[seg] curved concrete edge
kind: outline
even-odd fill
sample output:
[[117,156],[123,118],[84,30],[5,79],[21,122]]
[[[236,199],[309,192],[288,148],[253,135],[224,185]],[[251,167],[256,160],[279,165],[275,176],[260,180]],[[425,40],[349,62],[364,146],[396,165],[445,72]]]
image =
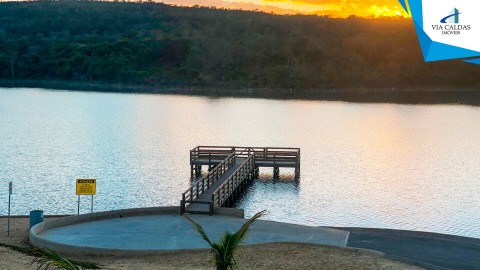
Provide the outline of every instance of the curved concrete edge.
[[30,234],[37,234],[50,229],[81,223],[108,219],[128,217],[135,216],[154,215],[163,214],[179,214],[179,207],[175,206],[170,206],[166,207],[161,207],[139,208],[125,209],[109,211],[98,212],[87,214],[68,216],[51,220],[45,221],[34,226],[30,230]]
[[390,234],[405,235],[421,237],[425,237],[445,240],[463,242],[471,243],[476,244],[480,244],[480,239],[476,238],[453,235],[430,232],[419,231],[390,229],[376,228],[352,227],[328,227],[330,228],[351,231],[360,232],[379,233]]
[[[167,250],[129,250],[105,248],[83,247],[65,244],[61,244],[47,240],[38,236],[42,232],[51,229],[81,223],[116,218],[151,215],[170,214],[179,214],[179,206],[138,208],[99,212],[75,216],[68,216],[46,221],[38,224],[32,227],[29,232],[29,240],[32,245],[38,247],[45,247],[56,251],[64,255],[79,256],[142,256],[168,254],[180,252],[204,252],[209,249],[189,249]],[[247,246],[259,246],[279,243],[289,244],[298,244],[350,250],[381,257],[431,270],[448,270],[445,268],[422,262],[384,253],[374,250],[352,247],[345,247],[306,243],[288,242],[273,242],[269,243],[252,244]],[[346,227],[330,227],[318,226],[335,230],[376,232],[393,233],[433,237],[439,236],[443,239],[455,240],[456,236],[424,232],[399,230],[368,228]],[[244,218],[244,211],[241,209],[229,208],[215,208],[215,215],[226,215]],[[480,239],[470,238],[466,238],[472,241],[480,241]]]
[[[63,244],[60,244],[46,240],[45,239],[40,247],[45,247],[57,251],[62,255],[79,256],[91,257],[104,256],[117,256],[126,257],[149,256],[167,254],[172,254],[180,252],[209,252],[208,248],[183,249],[171,250],[133,250],[111,249],[105,248],[81,247]],[[344,247],[321,244],[304,243],[296,242],[273,242],[269,243],[247,244],[241,244],[244,246],[262,246],[274,244],[296,244],[312,246],[318,246],[327,248],[340,249],[358,252],[374,256],[383,257],[387,259],[398,261],[408,264],[412,264],[406,259],[402,261],[402,260],[395,258],[388,258],[387,255],[381,252],[367,249],[351,247]]]
[[[72,215],[62,214],[59,214],[55,215],[44,215],[44,218],[54,218],[70,216]],[[10,218],[29,218],[31,216],[27,215],[11,215]],[[5,219],[9,218],[8,216],[0,216],[0,219]]]
[[[244,218],[244,210],[242,209],[237,208],[233,208],[215,207],[214,211],[214,215],[224,215],[237,217]],[[53,218],[68,217],[73,215],[63,214],[54,214],[50,215],[44,215],[44,218]],[[30,216],[28,215],[11,215],[10,217],[8,216],[0,216],[0,219],[15,218],[30,218]],[[141,208],[139,209],[143,209],[145,208]],[[123,210],[119,210],[117,211],[121,211]]]
[[214,215],[221,215],[238,217],[240,218],[244,218],[244,209],[233,208],[215,207],[214,211]]
[[30,241],[34,246],[43,248],[47,248],[58,252],[63,255],[76,256],[92,257],[99,256],[116,256],[127,257],[134,256],[132,257],[143,256],[156,255],[177,253],[182,251],[191,252],[201,251],[205,251],[208,249],[189,249],[167,250],[128,250],[107,248],[85,247],[80,247],[66,244],[62,244],[39,238]]
[[[158,254],[158,250],[127,251],[116,249],[108,249],[89,247],[81,247],[53,242],[40,237],[39,234],[47,230],[75,224],[109,219],[140,216],[173,214],[178,215],[180,212],[180,206],[167,206],[165,207],[159,207],[139,208],[125,209],[92,213],[80,215],[62,217],[51,220],[45,221],[34,226],[29,230],[29,240],[32,245],[38,247],[43,247],[58,251],[63,254],[76,255],[85,255],[94,253],[100,255],[116,255],[135,254],[139,255]],[[228,208],[215,208],[215,215],[224,215],[244,218],[244,209]]]

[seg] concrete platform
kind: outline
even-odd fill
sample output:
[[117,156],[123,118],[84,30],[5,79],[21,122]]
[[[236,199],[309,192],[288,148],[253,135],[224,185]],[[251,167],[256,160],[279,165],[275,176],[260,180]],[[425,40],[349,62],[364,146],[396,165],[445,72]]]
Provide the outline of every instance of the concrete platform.
[[[138,216],[107,219],[81,223],[47,229],[38,233],[33,244],[40,245],[65,253],[74,254],[89,254],[93,255],[110,254],[143,254],[188,249],[208,248],[207,245],[194,229],[191,223],[184,216],[169,214]],[[259,220],[252,226],[245,244],[251,244],[277,242],[295,242],[330,245],[346,247],[349,231],[320,227],[312,227]],[[221,216],[189,215],[195,220],[200,223],[211,238],[217,240],[226,230],[235,231],[244,223],[245,219],[229,216]]]

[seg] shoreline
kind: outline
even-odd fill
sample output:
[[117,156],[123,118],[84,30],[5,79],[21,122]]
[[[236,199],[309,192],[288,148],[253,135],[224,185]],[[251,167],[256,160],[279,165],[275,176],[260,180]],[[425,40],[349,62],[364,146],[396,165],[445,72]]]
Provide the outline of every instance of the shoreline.
[[[460,269],[464,267],[475,269],[480,266],[480,239],[444,234],[416,231],[352,227],[326,227],[349,231],[348,244],[344,248],[305,243],[284,242],[243,245],[239,252],[241,260],[240,269],[301,269],[321,265],[328,269],[393,269]],[[104,269],[129,269],[134,266],[138,269],[151,269],[154,265],[160,269],[198,269],[208,267],[208,249],[193,249],[155,254],[149,254],[126,256],[119,262],[118,257],[113,254],[81,255],[71,255],[66,257],[85,263],[93,263]],[[10,265],[23,265],[31,259],[28,251],[32,245],[28,238],[28,232],[29,220],[28,216],[20,217],[11,217],[12,229],[10,238],[6,236],[6,220],[5,216],[0,216],[0,229],[4,232],[0,236],[0,253]],[[185,265],[178,263],[179,258],[190,257],[189,264]],[[57,219],[55,217],[45,216],[45,221]],[[258,254],[254,259],[250,261],[250,254]],[[271,259],[273,254],[281,256],[275,260]],[[457,259],[459,254],[466,257],[461,260]],[[11,267],[11,270],[24,269],[20,267]],[[65,221],[59,221],[59,223],[66,225]],[[418,253],[418,249],[425,252]]]
[[[434,232],[428,231],[423,231],[400,229],[383,228],[371,227],[352,227],[320,226],[322,227],[359,232],[364,232],[383,233],[381,234],[389,233],[393,233],[399,235],[412,235],[422,237],[435,238],[444,240],[455,241],[459,241],[468,242],[480,245],[480,238],[451,234]],[[51,215],[44,215],[44,219],[60,218],[72,216],[77,216],[75,215],[59,214],[57,215],[53,214]],[[29,215],[11,215],[10,218],[11,220],[16,219],[29,219]],[[293,223],[282,222],[278,221],[272,221],[274,222],[304,226],[313,227],[317,226],[312,226]],[[8,218],[8,216],[0,215],[0,221],[5,222]]]
[[[480,238],[453,234],[430,231],[423,231],[403,229],[398,229],[378,227],[362,227],[340,226],[331,226],[327,225],[317,226],[308,225],[296,223],[291,223],[280,221],[270,220],[266,220],[273,222],[303,226],[312,227],[323,227],[327,228],[351,231],[359,232],[386,233],[393,233],[399,235],[412,235],[422,237],[435,238],[444,240],[468,242],[480,245]],[[78,216],[75,214],[51,214],[47,215],[44,215],[44,219],[48,219],[69,217],[73,217]],[[31,217],[28,215],[11,215],[10,218],[11,220],[18,219],[28,219]],[[0,215],[0,222],[7,222],[8,216],[6,215]],[[80,215],[86,215],[89,213],[84,213]],[[96,213],[100,213],[105,211],[101,211],[99,212],[93,212]],[[116,209],[111,211],[117,211]]]
[[226,98],[230,97],[239,98],[260,98],[282,100],[307,100],[330,101],[339,101],[361,103],[384,103],[407,104],[423,104],[427,105],[444,104],[460,104],[476,106],[480,106],[480,88],[463,88],[459,89],[451,88],[366,88],[336,88],[314,89],[281,89],[259,88],[238,88],[204,87],[181,86],[175,87],[108,83],[96,82],[87,82],[35,80],[18,80],[14,82],[7,80],[0,80],[0,87],[5,88],[35,88],[70,91],[113,93],[148,94],[177,95],[200,96],[216,98]]
[[[314,269],[320,266],[324,269],[411,269],[424,269],[405,262],[386,258],[378,253],[350,248],[344,249],[336,247],[296,243],[268,243],[270,244],[247,245],[241,246],[237,255],[239,269],[299,269]],[[83,262],[94,263],[102,269],[136,269],[140,270],[155,269],[207,269],[211,266],[208,250],[204,249],[186,251],[184,250],[166,254],[120,257],[111,255],[97,256],[67,256],[67,258]],[[0,269],[13,270],[25,269],[25,264],[31,261],[33,257],[29,256],[27,253],[21,252],[1,244],[8,241],[7,245],[15,246],[27,249],[30,247],[27,241],[28,231],[28,218],[16,218],[12,224],[14,231],[8,239],[5,232],[0,235],[0,255],[2,259],[0,263]],[[6,222],[0,222],[0,228],[4,232]]]

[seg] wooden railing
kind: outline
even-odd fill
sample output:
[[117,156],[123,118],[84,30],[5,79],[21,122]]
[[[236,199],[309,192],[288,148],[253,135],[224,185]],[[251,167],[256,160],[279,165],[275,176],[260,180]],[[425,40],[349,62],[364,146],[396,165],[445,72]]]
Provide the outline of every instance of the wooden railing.
[[221,185],[218,189],[213,192],[211,199],[213,207],[222,207],[236,189],[242,184],[246,177],[249,177],[249,173],[253,172],[255,168],[255,154],[250,154],[247,158],[237,170]]
[[213,169],[204,177],[201,178],[196,184],[192,186],[182,194],[181,207],[181,212],[184,213],[186,205],[191,203],[195,200],[196,203],[212,203],[208,201],[201,201],[197,200],[199,197],[201,195],[214,183],[229,169],[234,165],[236,161],[236,157],[235,153],[230,153],[226,158]]
[[218,146],[198,146],[190,151],[190,158],[191,162],[198,159],[207,160],[211,163],[213,161],[222,160],[232,153],[232,152],[236,154],[237,158],[246,158],[252,154],[255,156],[256,161],[260,162],[263,161],[273,161],[273,166],[278,162],[291,162],[300,163],[300,148],[291,148],[269,147],[252,147]]

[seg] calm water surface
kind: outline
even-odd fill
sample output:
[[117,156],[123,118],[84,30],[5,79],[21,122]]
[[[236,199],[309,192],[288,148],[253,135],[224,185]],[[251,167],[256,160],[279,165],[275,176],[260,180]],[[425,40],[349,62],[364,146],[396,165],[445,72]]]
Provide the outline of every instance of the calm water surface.
[[[337,102],[220,98],[134,94],[90,93],[33,89],[0,89],[0,216],[7,213],[7,181],[14,181],[13,214],[26,214],[33,209],[43,209],[46,214],[76,214],[75,178],[94,177],[98,179],[95,210],[101,210],[179,204],[180,194],[189,187],[189,149],[201,145],[273,146],[300,147],[302,152],[301,180],[293,181],[293,170],[281,169],[280,180],[273,180],[271,170],[262,168],[260,177],[237,204],[250,216],[257,211],[266,209],[270,212],[266,219],[311,225],[376,227],[440,232],[480,238],[480,108],[460,105],[430,105],[361,104]],[[82,212],[89,212],[89,197],[83,197]]]

